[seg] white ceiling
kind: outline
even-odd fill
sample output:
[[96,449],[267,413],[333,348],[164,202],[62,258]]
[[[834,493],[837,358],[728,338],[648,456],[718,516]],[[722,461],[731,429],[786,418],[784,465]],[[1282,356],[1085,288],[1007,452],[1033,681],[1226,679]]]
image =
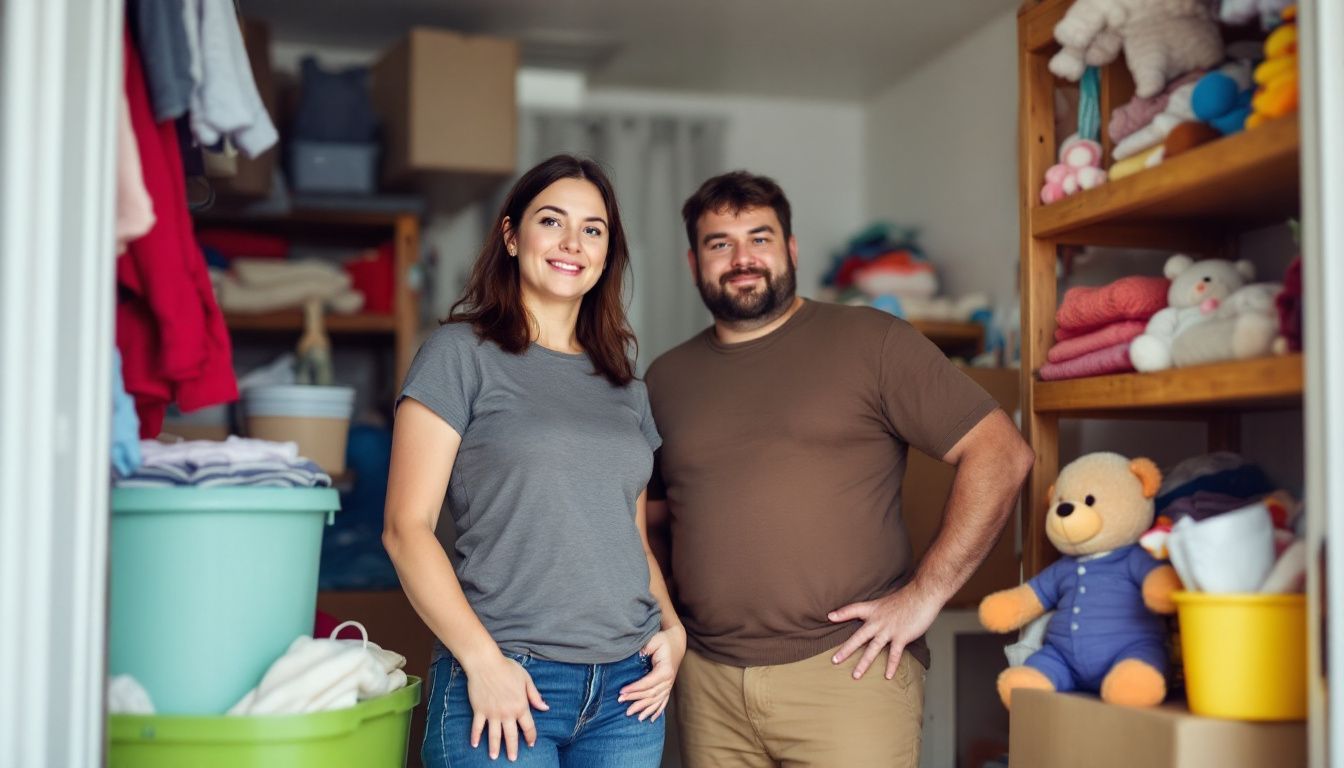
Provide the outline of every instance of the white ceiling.
[[874,95],[991,18],[1019,4],[1013,0],[683,0],[241,0],[243,14],[271,21],[273,38],[289,42],[356,48],[382,48],[400,37],[411,25],[439,26],[467,32],[510,36],[522,41],[524,65],[584,69],[594,85],[819,99],[859,100]]

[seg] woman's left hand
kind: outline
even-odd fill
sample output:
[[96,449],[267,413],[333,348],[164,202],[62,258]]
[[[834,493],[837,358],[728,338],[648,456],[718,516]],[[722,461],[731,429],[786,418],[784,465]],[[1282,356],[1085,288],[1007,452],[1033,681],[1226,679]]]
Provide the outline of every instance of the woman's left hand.
[[641,652],[652,659],[652,669],[646,676],[622,688],[618,698],[618,702],[631,702],[626,713],[627,717],[638,714],[640,722],[648,718],[653,721],[658,719],[666,709],[676,675],[686,651],[686,634],[684,628],[679,625],[661,631],[652,637]]

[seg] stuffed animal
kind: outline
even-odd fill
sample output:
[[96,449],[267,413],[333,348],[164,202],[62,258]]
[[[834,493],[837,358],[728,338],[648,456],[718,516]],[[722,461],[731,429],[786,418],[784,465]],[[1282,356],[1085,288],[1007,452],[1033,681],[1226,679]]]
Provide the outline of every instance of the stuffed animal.
[[1144,98],[1159,94],[1169,81],[1196,69],[1213,66],[1223,59],[1223,45],[1219,29],[1207,0],[1076,0],[1055,27],[1054,34],[1062,48],[1050,61],[1049,68],[1055,75],[1077,82],[1087,66],[1102,66],[1114,60],[1123,48],[1135,85],[1135,95]]
[[1040,194],[1043,203],[1049,204],[1082,190],[1094,188],[1107,181],[1107,172],[1101,168],[1102,148],[1098,142],[1081,138],[1076,133],[1067,138],[1061,145],[1059,152],[1059,162],[1046,170],[1045,183]]
[[998,679],[998,692],[1005,706],[1011,707],[1012,693],[1019,689],[1098,692],[1106,702],[1130,706],[1155,706],[1165,698],[1168,661],[1165,620],[1159,615],[1175,612],[1171,594],[1181,586],[1173,567],[1160,563],[1136,543],[1154,522],[1154,499],[1161,482],[1161,473],[1151,461],[1141,458],[1131,460],[1114,453],[1092,453],[1067,464],[1050,490],[1046,524],[1047,537],[1064,556],[1022,586],[987,596],[979,606],[980,623],[993,632],[1017,630],[1052,609],[1044,645],[1021,665],[1007,669]]
[[1280,283],[1258,283],[1242,287],[1222,301],[1209,319],[1188,328],[1175,337],[1171,346],[1172,363],[1176,368],[1228,360],[1241,360],[1264,356],[1272,352],[1275,340],[1280,335],[1275,299],[1282,289]]
[[1251,110],[1251,102],[1254,90],[1249,62],[1232,62],[1207,74],[1197,82],[1191,97],[1191,105],[1196,118],[1214,128],[1221,134],[1227,135],[1241,131]]
[[1169,258],[1164,267],[1164,275],[1172,281],[1168,290],[1168,306],[1155,314],[1149,321],[1144,333],[1133,340],[1130,346],[1130,359],[1136,370],[1143,372],[1162,370],[1172,367],[1171,347],[1173,340],[1192,326],[1211,319],[1220,302],[1239,289],[1254,277],[1254,266],[1247,260],[1232,262],[1220,259],[1193,260],[1189,256],[1178,254]]
[[1279,17],[1284,10],[1293,4],[1294,0],[1222,0],[1219,17],[1224,24],[1239,25],[1258,20],[1263,23]]
[[1264,44],[1265,60],[1254,70],[1254,80],[1258,87],[1251,101],[1252,113],[1246,120],[1245,127],[1253,128],[1267,121],[1297,112],[1299,100],[1297,36],[1295,7],[1289,7],[1283,11],[1283,24],[1270,33]]

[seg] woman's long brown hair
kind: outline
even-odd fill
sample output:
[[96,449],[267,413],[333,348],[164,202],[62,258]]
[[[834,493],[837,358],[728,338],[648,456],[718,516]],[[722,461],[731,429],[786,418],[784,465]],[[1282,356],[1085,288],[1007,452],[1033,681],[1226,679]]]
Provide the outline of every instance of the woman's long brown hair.
[[520,226],[526,209],[541,192],[560,179],[579,179],[591,182],[602,195],[608,216],[608,249],[605,268],[595,284],[582,298],[576,328],[577,341],[593,363],[596,372],[617,386],[626,386],[634,377],[634,357],[638,345],[626,318],[623,303],[624,277],[630,268],[628,249],[612,184],[602,170],[593,160],[563,154],[552,157],[526,172],[511,189],[493,223],[487,240],[476,260],[464,294],[452,307],[446,322],[470,322],[479,338],[492,341],[508,353],[522,354],[532,342],[527,313],[522,301],[518,261],[508,255],[502,225],[506,216],[514,227]]

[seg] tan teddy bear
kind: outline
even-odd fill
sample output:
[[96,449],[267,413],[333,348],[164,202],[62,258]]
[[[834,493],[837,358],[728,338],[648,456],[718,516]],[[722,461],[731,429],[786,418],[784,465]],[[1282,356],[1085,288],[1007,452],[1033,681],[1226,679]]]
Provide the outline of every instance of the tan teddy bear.
[[1136,541],[1153,525],[1154,499],[1161,482],[1161,473],[1149,459],[1128,459],[1115,453],[1096,453],[1083,456],[1065,467],[1050,490],[1045,532],[1056,548],[1065,555],[1024,585],[985,597],[980,606],[980,621],[995,633],[1016,630],[1053,609],[1043,647],[1028,658],[1024,666],[1008,668],[998,679],[998,691],[1005,706],[1010,706],[1013,691],[1020,688],[1099,692],[1104,701],[1129,706],[1153,706],[1165,699],[1168,662],[1166,623],[1160,615],[1175,612],[1171,594],[1181,586],[1173,568],[1154,559]]

